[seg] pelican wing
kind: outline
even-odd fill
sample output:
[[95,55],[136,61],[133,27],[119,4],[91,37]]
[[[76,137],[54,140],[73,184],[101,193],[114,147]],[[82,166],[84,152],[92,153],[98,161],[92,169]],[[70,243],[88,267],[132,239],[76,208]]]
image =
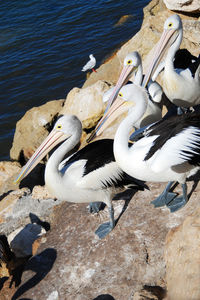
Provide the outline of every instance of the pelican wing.
[[[159,127],[151,131],[149,135],[153,135],[157,134],[158,136],[155,140],[153,145],[144,159],[151,165],[152,170],[156,172],[160,172],[164,171],[169,168],[186,163],[186,162],[192,165],[199,165],[200,157],[200,124],[198,115],[194,113],[194,114],[185,115],[173,117],[169,119],[165,121],[164,125],[161,121]],[[170,125],[166,127],[166,121]],[[176,123],[172,122],[176,119]],[[165,124],[166,128],[163,127]],[[160,131],[160,134],[157,132]]]

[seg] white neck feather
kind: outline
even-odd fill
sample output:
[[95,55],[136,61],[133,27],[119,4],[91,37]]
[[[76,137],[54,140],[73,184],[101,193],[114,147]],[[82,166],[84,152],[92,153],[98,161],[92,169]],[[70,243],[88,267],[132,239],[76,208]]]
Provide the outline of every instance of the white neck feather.
[[124,120],[123,120],[117,130],[114,141],[114,152],[115,158],[117,162],[122,169],[124,168],[122,166],[124,158],[126,161],[126,156],[129,151],[129,149],[128,144],[130,131],[132,130],[135,123],[140,120],[140,119],[144,114],[147,108],[148,102],[148,96],[144,88],[136,86],[137,90],[134,94],[135,97],[134,101],[137,105],[130,109],[128,115]]

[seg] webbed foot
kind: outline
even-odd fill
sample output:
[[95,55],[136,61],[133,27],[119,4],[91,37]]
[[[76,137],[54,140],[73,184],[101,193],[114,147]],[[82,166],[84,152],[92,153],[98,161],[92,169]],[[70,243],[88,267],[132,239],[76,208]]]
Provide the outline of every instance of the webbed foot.
[[172,201],[177,195],[176,193],[168,192],[170,193],[165,194],[167,193],[162,194],[155,199],[156,200],[151,201],[151,202],[154,206],[155,207],[161,207],[167,205],[168,205],[168,203],[172,202]]
[[109,232],[111,232],[114,227],[114,226],[111,225],[110,222],[106,222],[106,223],[101,224],[95,232],[96,235],[101,239],[105,237]]
[[184,206],[187,202],[185,200],[183,196],[178,196],[180,197],[177,197],[169,203],[168,202],[167,207],[171,210],[169,211],[174,212],[178,210]]

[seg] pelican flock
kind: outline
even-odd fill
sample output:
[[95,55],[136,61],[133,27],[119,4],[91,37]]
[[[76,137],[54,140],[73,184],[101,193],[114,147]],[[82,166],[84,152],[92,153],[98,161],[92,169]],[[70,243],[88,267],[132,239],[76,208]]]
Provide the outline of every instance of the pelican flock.
[[[186,179],[197,173],[200,168],[200,112],[189,112],[162,119],[162,111],[158,105],[161,101],[162,95],[162,89],[171,102],[178,106],[187,108],[200,104],[200,81],[199,76],[200,68],[198,59],[192,69],[187,68],[182,70],[174,68],[174,61],[176,53],[180,46],[183,34],[182,22],[178,15],[173,15],[165,21],[163,33],[157,45],[153,59],[144,78],[141,57],[137,51],[130,53],[124,58],[123,68],[115,87],[104,96],[107,106],[104,115],[87,141],[89,142],[99,135],[109,126],[112,121],[124,111],[128,111],[127,117],[122,121],[117,130],[114,140],[104,139],[90,143],[80,150],[64,160],[65,155],[71,151],[80,141],[82,130],[81,121],[75,116],[66,115],[59,118],[55,124],[53,130],[36,151],[17,177],[16,183],[28,175],[44,156],[57,145],[61,144],[50,157],[45,168],[45,183],[50,193],[61,200],[78,203],[92,203],[103,202],[108,206],[110,218],[109,222],[100,225],[96,232],[100,239],[104,237],[115,227],[114,210],[112,204],[112,199],[115,194],[127,188],[138,189],[144,188],[144,181],[157,182],[167,182],[167,186],[160,196],[152,201],[155,207],[166,205],[173,212],[181,208],[188,201]],[[82,71],[93,70],[97,61],[91,53],[89,62],[83,67]],[[136,132],[137,139],[130,147],[129,136],[133,128],[138,128],[145,127]],[[182,196],[170,191],[174,182],[180,183],[182,187]],[[155,82],[156,77],[162,71],[163,78],[163,88]],[[131,83],[127,84],[134,73],[135,76]],[[138,136],[142,131],[142,137]]]

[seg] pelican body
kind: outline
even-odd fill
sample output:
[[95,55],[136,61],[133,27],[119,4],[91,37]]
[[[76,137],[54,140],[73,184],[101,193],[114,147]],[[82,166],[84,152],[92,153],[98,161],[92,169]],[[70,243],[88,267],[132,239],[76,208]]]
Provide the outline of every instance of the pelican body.
[[115,161],[113,151],[113,140],[108,139],[97,141],[88,145],[64,160],[65,155],[71,151],[79,142],[82,132],[82,126],[80,120],[75,116],[65,115],[58,119],[52,131],[36,151],[24,167],[16,179],[16,182],[23,179],[39,162],[47,153],[57,145],[62,144],[53,152],[48,161],[45,170],[45,183],[51,195],[61,200],[77,203],[103,202],[108,206],[110,214],[110,222],[103,224],[97,229],[96,233],[101,239],[112,230],[114,226],[114,212],[112,204],[112,199],[115,194],[128,187],[133,189],[141,187],[138,181],[123,172],[119,167]]
[[[186,179],[192,175],[196,174],[200,167],[200,114],[196,113],[184,114],[179,116],[175,116],[165,120],[161,120],[147,127],[143,137],[136,142],[130,147],[128,146],[129,134],[133,126],[143,115],[147,108],[148,98],[145,89],[134,85],[127,85],[121,88],[118,99],[115,101],[101,121],[101,126],[97,127],[96,131],[102,132],[107,126],[108,120],[114,118],[116,114],[119,115],[119,111],[125,106],[129,109],[128,115],[121,123],[116,133],[114,141],[114,156],[121,169],[131,176],[141,180],[155,182],[169,182],[163,193],[156,199],[153,202],[155,206],[168,205],[171,211],[175,211],[184,205],[187,201],[187,192]],[[183,195],[179,197],[174,193],[170,193],[169,191],[174,181],[178,182],[182,185]]]
[[156,71],[157,68],[159,68],[159,64],[165,53],[167,52],[165,60],[163,64],[164,69],[163,74],[163,89],[166,95],[171,102],[177,106],[181,107],[186,108],[200,104],[200,79],[199,75],[200,69],[200,59],[195,69],[191,70],[190,68],[182,69],[175,69],[174,65],[174,61],[176,53],[180,46],[182,40],[183,34],[183,30],[181,18],[177,15],[172,15],[165,21],[164,26],[164,30],[158,43],[155,50],[155,54],[151,64],[148,71],[145,76],[143,84],[145,86]]
[[82,71],[85,72],[91,70],[94,72],[96,72],[96,70],[94,68],[96,64],[96,60],[94,56],[92,55],[94,54],[90,54],[89,56],[90,60],[83,66]]

